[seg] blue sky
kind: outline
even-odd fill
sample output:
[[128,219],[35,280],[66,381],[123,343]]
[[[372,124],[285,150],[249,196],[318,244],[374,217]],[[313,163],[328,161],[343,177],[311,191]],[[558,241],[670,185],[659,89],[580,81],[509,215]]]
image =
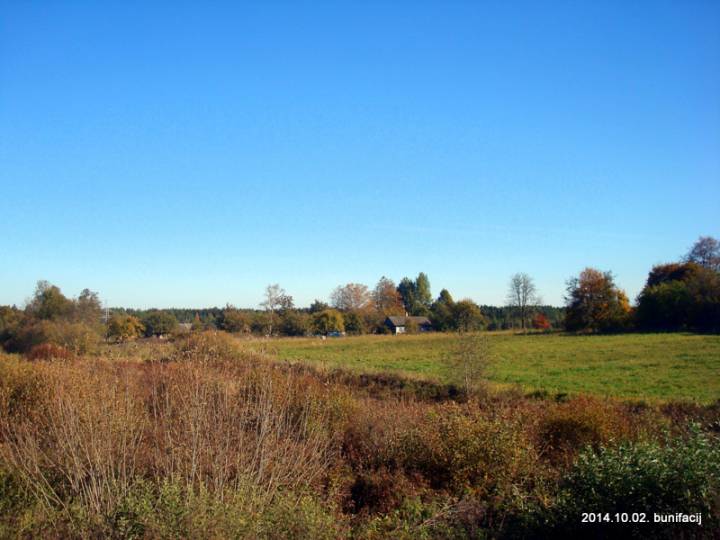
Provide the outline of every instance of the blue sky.
[[510,275],[521,270],[533,275],[546,303],[561,304],[565,280],[588,265],[614,271],[618,282],[634,298],[653,264],[678,259],[700,234],[720,236],[720,2],[304,2],[6,2],[0,5],[0,304],[24,303],[38,279],[48,279],[72,296],[89,286],[110,304],[139,307],[258,305],[265,284],[278,282],[304,306],[347,281],[373,285],[382,274],[397,280],[426,271],[436,295],[442,287],[481,303],[502,304]]

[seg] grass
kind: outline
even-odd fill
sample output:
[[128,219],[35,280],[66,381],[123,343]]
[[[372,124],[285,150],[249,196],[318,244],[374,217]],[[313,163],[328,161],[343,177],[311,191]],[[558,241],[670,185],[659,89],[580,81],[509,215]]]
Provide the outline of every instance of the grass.
[[[541,334],[517,335],[505,332],[490,332],[489,336],[491,361],[488,375],[493,384],[500,387],[519,385],[526,391],[541,390],[551,393],[588,394],[655,401],[688,400],[707,403],[720,399],[720,336],[685,334],[642,334],[573,336],[560,334]],[[337,367],[366,372],[387,371],[445,382],[454,382],[454,375],[448,361],[455,345],[455,335],[439,334],[398,336],[363,336],[322,340],[315,338],[286,338],[273,341],[280,359],[306,362],[331,368]]]

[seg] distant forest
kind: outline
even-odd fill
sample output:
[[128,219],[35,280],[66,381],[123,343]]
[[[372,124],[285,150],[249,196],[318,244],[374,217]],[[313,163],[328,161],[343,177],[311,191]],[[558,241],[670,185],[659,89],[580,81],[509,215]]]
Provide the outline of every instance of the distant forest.
[[[194,324],[199,320],[205,327],[219,328],[226,308],[212,307],[208,308],[166,308],[161,310],[172,315],[181,324]],[[518,329],[522,327],[522,320],[515,307],[501,306],[480,305],[480,310],[487,321],[486,330],[495,330]],[[552,328],[561,328],[563,324],[565,308],[547,305],[533,306],[533,313],[544,314]],[[159,310],[153,308],[145,309],[119,308],[115,307],[109,309],[110,315],[128,315],[136,317],[141,320],[145,319],[150,314]],[[250,320],[261,320],[265,315],[265,311],[260,309],[241,308],[236,310],[243,314]],[[312,307],[295,309],[296,311],[310,315],[316,312]]]

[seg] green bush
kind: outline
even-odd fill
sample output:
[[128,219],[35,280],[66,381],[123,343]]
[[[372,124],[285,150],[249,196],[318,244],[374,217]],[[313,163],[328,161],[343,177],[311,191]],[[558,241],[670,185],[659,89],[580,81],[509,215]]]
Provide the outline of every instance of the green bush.
[[202,488],[189,490],[181,483],[166,481],[159,486],[140,479],[109,518],[103,530],[85,531],[122,538],[285,538],[332,539],[342,537],[343,526],[328,509],[324,508],[321,502],[312,496],[281,493],[270,500],[253,489],[250,484],[244,489],[226,492],[223,497],[219,497]]
[[[696,425],[688,438],[669,439],[663,444],[656,442],[625,443],[614,448],[603,447],[598,450],[588,449],[580,455],[574,465],[564,478],[552,517],[547,523],[552,531],[552,535],[565,534],[569,535],[599,531],[615,534],[630,533],[644,537],[676,537],[680,531],[688,537],[711,537],[717,532],[720,489],[720,445],[716,437],[702,433]],[[597,523],[593,525],[581,522],[582,512],[607,513],[613,520],[616,513],[645,513],[648,522],[640,524]],[[654,523],[654,514],[675,514],[679,512],[687,514],[702,513],[702,528],[695,524],[680,524]]]

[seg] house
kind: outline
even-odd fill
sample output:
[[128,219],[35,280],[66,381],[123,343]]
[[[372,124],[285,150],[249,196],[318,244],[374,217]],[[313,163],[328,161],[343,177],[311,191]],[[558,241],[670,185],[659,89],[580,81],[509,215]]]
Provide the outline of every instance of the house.
[[390,329],[393,334],[401,334],[406,332],[406,328],[409,323],[417,327],[418,331],[423,332],[432,331],[432,324],[427,317],[419,316],[388,316],[385,321],[385,325]]

